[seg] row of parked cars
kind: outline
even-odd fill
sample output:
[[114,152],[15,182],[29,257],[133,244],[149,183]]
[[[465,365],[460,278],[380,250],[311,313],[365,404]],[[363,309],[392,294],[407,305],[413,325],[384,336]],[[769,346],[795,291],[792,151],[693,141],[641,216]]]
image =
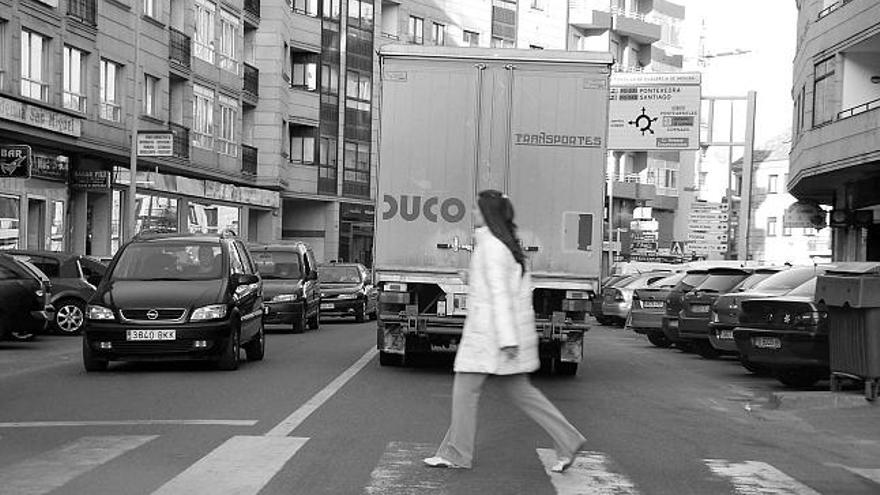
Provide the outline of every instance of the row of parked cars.
[[697,353],[708,360],[725,355],[736,355],[745,369],[753,373],[771,375],[787,386],[794,387],[810,386],[830,376],[829,363],[828,312],[814,300],[817,277],[824,274],[833,265],[801,266],[784,265],[755,267],[715,266],[688,269],[673,273],[659,271],[614,277],[606,281],[602,293],[593,303],[593,313],[600,323],[625,325],[646,336],[653,345],[664,348],[672,346]]
[[[310,247],[302,243],[267,245],[246,244],[229,232],[217,235],[143,233],[122,247],[107,266],[92,258],[62,253],[11,251],[0,254],[0,278],[0,297],[17,305],[4,305],[0,313],[0,337],[24,338],[47,328],[50,322],[60,332],[73,334],[83,331],[83,358],[87,371],[105,370],[110,360],[201,359],[215,360],[222,369],[236,369],[242,348],[249,360],[262,360],[265,350],[265,326],[274,325],[296,332],[319,328],[321,316],[349,316],[360,322],[377,315],[377,295],[366,267],[356,263],[318,264]],[[50,257],[56,264],[45,264]]]

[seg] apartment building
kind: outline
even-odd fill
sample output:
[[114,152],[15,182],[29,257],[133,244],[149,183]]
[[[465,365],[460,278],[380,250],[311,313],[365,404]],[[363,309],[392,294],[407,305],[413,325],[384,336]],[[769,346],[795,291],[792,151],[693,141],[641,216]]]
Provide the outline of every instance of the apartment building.
[[833,254],[836,261],[880,261],[880,227],[876,221],[880,200],[877,191],[880,186],[880,100],[880,4],[874,0],[799,0],[797,44],[794,65],[792,96],[794,105],[789,191],[801,201],[832,206]]
[[[258,185],[256,167],[259,150],[254,147],[254,110],[259,99],[252,41],[261,21],[257,0],[233,0],[217,3],[210,0],[107,0],[0,0],[0,145],[30,145],[32,152],[31,178],[0,178],[0,242],[3,246],[71,250],[102,256],[112,254],[125,239],[132,129],[173,132],[173,157],[138,159],[135,231],[145,228],[209,232],[229,227],[254,240],[271,239],[280,202],[279,191]],[[139,30],[140,52],[135,57],[135,34]]]

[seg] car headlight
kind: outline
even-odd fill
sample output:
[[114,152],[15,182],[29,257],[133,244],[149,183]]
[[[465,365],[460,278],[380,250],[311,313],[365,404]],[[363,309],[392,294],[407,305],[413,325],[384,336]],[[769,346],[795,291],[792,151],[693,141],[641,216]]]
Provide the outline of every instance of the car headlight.
[[226,305],[220,304],[216,304],[214,305],[210,305],[198,308],[194,311],[191,317],[191,321],[200,321],[226,318],[227,310]]
[[299,297],[298,294],[277,294],[272,300],[272,302],[293,302],[297,301]]
[[350,294],[342,294],[338,296],[338,299],[355,299],[360,295],[357,293],[352,293]]
[[87,314],[87,318],[91,320],[113,320],[115,317],[112,311],[108,308],[102,306],[94,305],[89,305],[86,312]]

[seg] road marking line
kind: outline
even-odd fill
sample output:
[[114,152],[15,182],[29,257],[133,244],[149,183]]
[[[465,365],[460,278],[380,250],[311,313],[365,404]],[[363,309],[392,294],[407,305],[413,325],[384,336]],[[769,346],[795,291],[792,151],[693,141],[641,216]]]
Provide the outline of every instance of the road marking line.
[[557,456],[554,449],[537,449],[538,455],[541,460],[557,494],[564,495],[635,495],[639,493],[633,482],[623,475],[613,471],[610,460],[602,453],[591,451],[580,451],[572,464],[564,473],[556,473],[551,471],[551,467],[557,462]]
[[828,466],[840,467],[860,476],[876,483],[880,484],[880,469],[862,468],[853,468],[848,466],[837,464],[829,463]]
[[257,424],[258,420],[208,420],[202,419],[180,420],[168,419],[170,420],[120,420],[98,421],[46,421],[24,422],[6,422],[0,423],[0,428],[24,428],[47,427],[79,427],[102,426],[128,426],[151,425],[207,425],[230,426],[253,426]]
[[443,487],[444,482],[443,478],[449,475],[450,470],[425,468],[422,464],[422,459],[435,455],[438,446],[424,443],[390,442],[387,446],[380,461],[371,473],[371,481],[364,491],[367,495],[411,495],[415,494],[440,495],[448,493]]
[[156,438],[155,436],[101,436],[83,437],[59,448],[9,466],[0,469],[0,492],[21,495],[40,495],[48,493],[62,486],[81,475],[107,462]]
[[377,347],[372,347],[357,361],[299,408],[264,435],[271,437],[283,437],[289,435],[317,409],[335,394],[353,377],[373,359],[378,352]]
[[153,495],[228,495],[238,495],[257,494],[284,466],[308,440],[308,438],[251,436],[234,436],[158,489]]
[[766,495],[819,495],[818,492],[797,481],[770,465],[762,462],[748,461],[738,463],[719,459],[705,459],[704,461],[715,474],[727,478],[733,483],[736,494],[749,495],[759,494]]

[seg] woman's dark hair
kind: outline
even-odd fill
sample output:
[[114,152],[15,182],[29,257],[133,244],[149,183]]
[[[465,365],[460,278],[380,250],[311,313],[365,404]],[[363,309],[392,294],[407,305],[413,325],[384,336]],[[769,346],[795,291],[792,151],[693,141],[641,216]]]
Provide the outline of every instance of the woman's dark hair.
[[526,271],[526,258],[519,240],[516,235],[517,227],[514,221],[514,209],[510,199],[498,190],[483,190],[478,195],[478,206],[485,220],[487,226],[494,236],[500,240],[511,252],[516,262],[521,265],[524,275]]

